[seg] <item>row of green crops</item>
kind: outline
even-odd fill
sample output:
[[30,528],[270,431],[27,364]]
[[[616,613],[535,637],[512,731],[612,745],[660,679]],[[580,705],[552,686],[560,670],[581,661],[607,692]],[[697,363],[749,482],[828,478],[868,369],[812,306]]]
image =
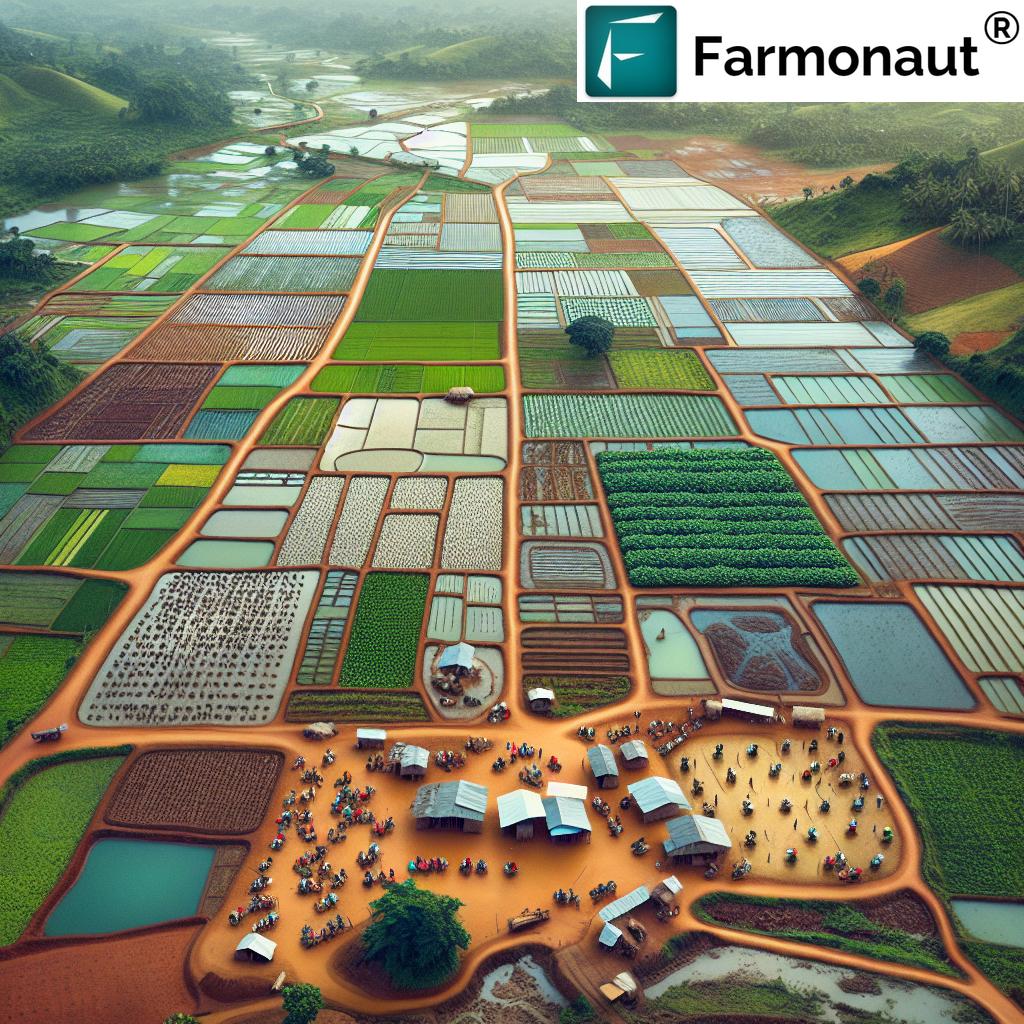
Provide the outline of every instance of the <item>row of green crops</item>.
[[718,450],[713,449],[604,452],[596,457],[610,510],[631,581],[635,586],[855,586],[860,580],[826,533],[775,456],[761,448]]
[[326,692],[301,692],[292,694],[286,709],[285,720],[291,722],[335,721],[340,722],[376,722],[429,721],[429,715],[419,693],[350,691],[331,690]]
[[422,322],[354,323],[350,325],[333,355],[334,359],[361,361],[417,360],[445,361],[498,359],[501,354],[497,323],[438,321],[429,321],[423,318]]
[[668,390],[715,390],[715,385],[696,353],[690,350],[655,349],[649,350],[640,350],[611,351],[607,357],[620,389]]
[[0,916],[0,945],[8,945],[17,939],[66,869],[110,783],[130,749],[123,747],[69,752],[29,763],[4,787],[0,812]]
[[504,390],[505,384],[504,369],[499,366],[464,366],[454,365],[426,366],[414,364],[358,365],[330,366],[322,370],[313,381],[312,390],[343,394],[378,394],[399,393],[422,394],[445,394],[451,387],[468,386],[478,393],[496,393]]
[[335,399],[300,398],[293,398],[276,416],[262,437],[260,443],[268,445],[320,445],[334,421],[340,402]]
[[363,580],[340,678],[340,686],[348,688],[405,688],[412,685],[418,673],[417,656],[423,618],[430,578],[424,574],[371,572]]
[[552,676],[528,675],[523,678],[524,693],[536,687],[549,688],[555,693],[556,701],[553,714],[558,717],[570,717],[623,700],[630,694],[630,679],[625,676]]
[[0,634],[0,746],[6,744],[22,725],[36,714],[56,690],[82,649],[82,642],[74,638],[43,635],[20,635]]

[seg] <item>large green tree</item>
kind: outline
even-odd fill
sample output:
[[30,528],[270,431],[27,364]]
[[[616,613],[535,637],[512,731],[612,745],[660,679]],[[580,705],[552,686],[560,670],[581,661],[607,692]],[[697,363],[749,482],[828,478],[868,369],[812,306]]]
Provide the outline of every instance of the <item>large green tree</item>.
[[598,316],[585,316],[572,321],[565,329],[565,333],[569,335],[571,343],[581,347],[592,357],[606,353],[613,346],[615,327],[610,321]]
[[320,989],[310,984],[301,983],[287,986],[282,990],[283,1006],[287,1014],[283,1024],[311,1024],[324,1006],[324,1002]]
[[468,948],[470,937],[458,917],[458,911],[464,904],[458,899],[417,888],[413,879],[408,879],[371,903],[371,922],[361,937],[368,959],[380,962],[395,987],[406,989],[430,988],[442,984],[458,970],[459,951]]

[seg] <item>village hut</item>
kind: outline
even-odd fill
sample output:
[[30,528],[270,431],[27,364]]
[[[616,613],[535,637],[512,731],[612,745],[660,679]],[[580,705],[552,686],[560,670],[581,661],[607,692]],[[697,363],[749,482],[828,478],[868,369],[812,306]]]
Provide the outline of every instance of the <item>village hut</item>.
[[458,679],[472,671],[475,653],[475,647],[465,642],[448,645],[441,654],[437,665],[439,673]]
[[677,817],[667,822],[668,839],[663,842],[665,855],[684,865],[702,865],[714,861],[724,852],[732,848],[732,842],[720,819],[697,815]]
[[470,401],[476,396],[473,388],[468,386],[453,386],[448,391],[445,397],[446,401],[455,404],[464,404]]
[[567,844],[590,840],[591,828],[586,808],[585,800],[570,796],[547,795],[542,800],[545,816],[545,822],[550,839],[555,842]]
[[272,940],[262,934],[249,932],[237,944],[234,955],[237,960],[265,963],[273,960],[277,944]]
[[602,789],[616,788],[619,783],[619,772],[614,753],[611,748],[603,744],[598,744],[587,751],[589,765],[598,787]]
[[417,779],[425,776],[430,761],[430,753],[426,748],[402,742],[396,742],[387,756],[392,769],[403,779]]
[[527,699],[530,710],[536,713],[545,714],[549,713],[553,706],[555,699],[555,695],[553,690],[542,687],[533,687],[527,691]]
[[497,796],[497,805],[500,831],[507,836],[513,836],[518,840],[528,840],[534,837],[536,823],[546,821],[545,809],[541,797],[535,790],[519,789]]
[[304,727],[303,733],[304,738],[314,740],[325,740],[334,737],[338,731],[335,725],[329,722],[313,722]]
[[776,708],[770,705],[764,705],[728,698],[721,700],[722,715],[740,718],[747,722],[765,724],[771,724],[776,718]]
[[675,899],[683,890],[683,885],[673,874],[664,879],[651,890],[651,901],[655,908],[660,910],[671,911],[675,905]]
[[610,951],[614,949],[622,938],[623,934],[619,928],[612,924],[606,923],[602,929],[598,937],[599,945],[605,949]]
[[386,730],[377,728],[357,728],[356,733],[356,748],[360,750],[372,750],[383,749],[387,738],[387,734]]
[[678,814],[682,810],[691,810],[691,805],[678,784],[674,780],[664,777],[652,776],[630,784],[627,788],[645,823],[666,819]]
[[412,808],[418,831],[427,829],[478,833],[482,831],[488,793],[487,787],[464,780],[423,785],[418,790]]
[[639,908],[649,901],[650,893],[646,886],[641,885],[608,904],[600,910],[598,915],[602,921],[609,923]]
[[620,748],[620,757],[624,768],[635,770],[645,770],[649,764],[649,755],[645,743],[641,740],[631,740],[622,744]]
[[792,720],[794,725],[809,728],[818,729],[825,722],[825,712],[823,708],[806,706],[794,706],[792,709]]

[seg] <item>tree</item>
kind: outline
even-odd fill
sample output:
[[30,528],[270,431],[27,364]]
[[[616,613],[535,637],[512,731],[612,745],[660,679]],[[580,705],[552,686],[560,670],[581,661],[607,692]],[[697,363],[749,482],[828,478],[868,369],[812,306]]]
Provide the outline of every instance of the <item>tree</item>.
[[606,319],[596,316],[584,316],[575,320],[565,328],[565,333],[569,335],[571,343],[584,348],[588,356],[592,357],[606,353],[612,346],[614,339],[614,325]]
[[459,962],[459,950],[468,948],[470,937],[458,917],[458,911],[464,904],[458,899],[417,888],[412,878],[386,891],[380,898],[370,903],[371,920],[362,937],[367,959],[379,961],[396,988],[409,989],[430,988],[442,984],[456,972]]
[[349,149],[349,155],[353,157],[359,157],[359,150],[356,145],[352,145]]
[[197,1018],[191,1015],[178,1012],[166,1018],[163,1024],[200,1024]]
[[884,294],[883,301],[886,308],[894,315],[899,315],[902,309],[906,294],[906,283],[900,278],[895,278],[886,290]]
[[943,333],[934,331],[928,331],[916,336],[915,341],[917,348],[939,359],[945,358],[949,353],[951,343],[948,337]]
[[276,155],[276,149],[274,145],[269,145],[265,147],[264,152],[266,156],[272,156]]
[[875,278],[869,277],[865,277],[859,283],[860,292],[871,301],[876,301],[881,294],[881,285]]
[[313,985],[301,983],[284,987],[282,992],[283,1000],[283,1007],[288,1014],[282,1024],[311,1024],[316,1018],[319,1012],[324,1006],[324,1001],[320,989]]
[[319,83],[314,79],[311,79],[306,82],[305,87],[306,91],[310,93],[314,92],[318,86]]
[[813,188],[809,186],[805,186],[802,190],[803,197],[805,202],[813,196],[814,192]]

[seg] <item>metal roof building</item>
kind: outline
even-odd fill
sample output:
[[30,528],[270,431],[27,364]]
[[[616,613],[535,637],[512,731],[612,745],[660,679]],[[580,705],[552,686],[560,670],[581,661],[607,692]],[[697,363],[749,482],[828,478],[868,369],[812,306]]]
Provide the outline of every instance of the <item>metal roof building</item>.
[[443,671],[467,671],[472,670],[475,653],[475,647],[465,642],[448,645],[441,654],[438,663],[438,670]]
[[413,814],[416,819],[417,829],[443,829],[470,832],[481,832],[485,814],[488,792],[487,787],[464,780],[430,784],[419,787],[413,805]]
[[599,788],[614,788],[618,785],[619,777],[619,772],[614,753],[611,748],[603,744],[599,744],[587,750],[587,754],[589,765]]
[[557,841],[577,841],[585,837],[589,839],[591,828],[585,804],[582,800],[559,796],[548,796],[542,799],[546,823],[550,837]]
[[386,730],[378,728],[356,728],[356,747],[359,749],[381,749],[387,738],[387,734]]
[[691,810],[691,805],[676,781],[665,777],[651,776],[630,784],[627,788],[638,808],[645,822],[661,820],[678,813],[678,809]]
[[586,801],[588,795],[586,786],[562,782],[557,780],[552,780],[548,782],[546,793],[547,797],[565,797],[582,801]]
[[612,949],[622,937],[622,932],[619,928],[612,924],[606,923],[598,937],[599,944],[608,949]]
[[273,959],[276,949],[276,943],[267,937],[258,933],[250,932],[242,937],[235,949],[235,959],[268,962]]
[[645,744],[642,740],[631,740],[622,744],[620,748],[620,756],[624,767],[635,768],[641,768],[646,767],[649,761],[649,754]]
[[403,778],[422,778],[426,773],[430,758],[430,752],[425,748],[400,741],[394,744],[388,755],[388,760],[397,766],[398,774]]
[[702,815],[679,816],[667,822],[669,837],[663,844],[665,854],[685,863],[703,863],[714,859],[722,852],[731,848],[732,844],[725,827],[719,819],[706,817]]
[[547,819],[541,796],[534,790],[519,789],[497,796],[497,804],[500,829],[507,834],[514,834],[517,839],[529,839],[533,837],[535,821]]
[[650,898],[650,893],[646,886],[640,886],[609,904],[600,910],[598,915],[602,921],[609,923],[622,916],[633,911],[647,902]]

